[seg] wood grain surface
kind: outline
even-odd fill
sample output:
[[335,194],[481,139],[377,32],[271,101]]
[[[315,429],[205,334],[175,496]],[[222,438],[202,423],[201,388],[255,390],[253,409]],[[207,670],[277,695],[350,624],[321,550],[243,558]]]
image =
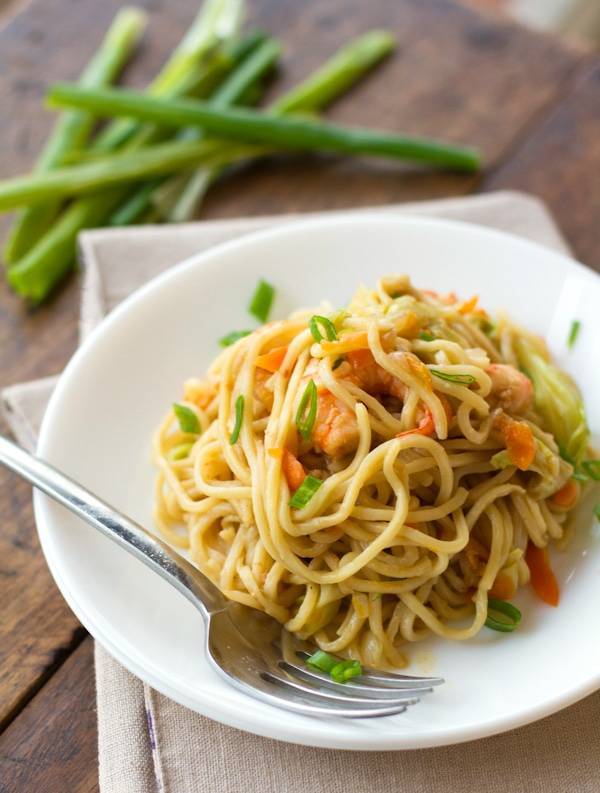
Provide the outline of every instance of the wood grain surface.
[[[398,54],[336,105],[329,115],[338,120],[438,136],[481,147],[487,167],[479,177],[444,174],[362,160],[351,161],[325,157],[294,158],[251,165],[214,188],[205,204],[204,217],[219,217],[378,204],[504,188],[529,190],[547,201],[579,256],[600,268],[600,67],[598,60],[551,37],[535,34],[492,15],[482,15],[451,0],[328,0],[253,0],[250,23],[279,35],[286,44],[282,70],[273,95],[298,81],[348,38],[374,26],[390,27],[399,38]],[[91,643],[60,596],[45,567],[34,529],[29,488],[10,474],[0,470],[0,723],[6,730],[0,738],[0,790],[88,791],[97,788]],[[4,177],[30,168],[53,120],[41,103],[48,83],[77,76],[116,10],[124,3],[113,0],[33,0],[3,27],[0,10],[0,170]],[[78,283],[76,276],[48,305],[30,312],[0,284],[0,385],[55,373],[63,367],[77,344]],[[138,58],[125,75],[125,82],[139,87],[150,79],[191,20],[199,0],[142,0],[152,22]],[[0,239],[8,226],[1,218]]]

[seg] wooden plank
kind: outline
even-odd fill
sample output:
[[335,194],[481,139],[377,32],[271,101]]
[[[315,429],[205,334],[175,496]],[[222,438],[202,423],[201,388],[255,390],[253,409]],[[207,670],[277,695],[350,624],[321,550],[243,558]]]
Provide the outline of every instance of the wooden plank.
[[600,61],[596,58],[561,104],[549,114],[529,136],[511,159],[497,170],[485,183],[485,188],[490,190],[508,187],[532,191],[546,201],[555,215],[579,259],[590,266],[600,271],[600,142]]
[[44,688],[40,691],[11,725],[0,737],[0,788],[3,793],[21,793],[38,790],[45,793],[95,793],[98,789],[97,760],[97,739],[92,639],[88,638],[70,657]]
[[[581,57],[548,37],[538,36],[507,23],[494,22],[447,0],[405,0],[393,3],[366,3],[361,0],[299,3],[294,0],[263,0],[252,5],[252,22],[280,35],[287,47],[279,91],[301,79],[346,39],[374,25],[393,28],[400,40],[400,54],[341,102],[331,114],[336,119],[446,137],[482,146],[489,163],[500,163],[535,117],[558,99]],[[31,5],[0,32],[0,163],[4,176],[29,169],[50,125],[52,117],[42,109],[42,98],[47,82],[76,76],[96,45],[103,30],[121,3],[116,0],[32,0]],[[4,516],[0,547],[7,596],[3,599],[0,626],[0,713],[9,718],[78,641],[77,623],[52,585],[41,558],[33,528],[28,487],[0,471],[0,513]],[[216,190],[207,205],[207,216],[221,216],[304,210],[424,198],[468,192],[477,186],[472,177],[428,173],[360,161],[345,162],[324,158],[304,158],[253,167]],[[77,281],[73,281],[52,303],[34,312],[27,312],[2,283],[0,287],[0,366],[3,384],[60,371],[75,347],[78,307]],[[127,83],[140,86],[153,75],[198,8],[198,0],[184,0],[168,5],[143,0],[151,15],[151,27],[145,47],[127,76]]]

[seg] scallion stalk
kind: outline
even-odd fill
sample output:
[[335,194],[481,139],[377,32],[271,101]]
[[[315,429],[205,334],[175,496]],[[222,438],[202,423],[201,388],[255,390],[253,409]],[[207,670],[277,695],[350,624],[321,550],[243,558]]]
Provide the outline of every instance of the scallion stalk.
[[244,412],[244,405],[245,401],[243,395],[239,395],[236,400],[235,405],[235,420],[234,427],[229,440],[230,444],[233,445],[238,441],[242,425]]
[[267,321],[275,293],[274,287],[266,281],[261,279],[258,284],[251,300],[248,310],[258,320],[263,323]]
[[390,132],[338,125],[295,115],[279,116],[243,108],[213,108],[210,103],[180,98],[159,98],[124,89],[92,89],[66,83],[59,83],[50,88],[48,99],[51,107],[67,107],[83,109],[100,117],[127,116],[138,120],[176,128],[197,126],[218,137],[286,149],[364,155],[419,162],[441,167],[472,172],[478,170],[480,163],[479,156],[474,150],[431,139],[411,137]]

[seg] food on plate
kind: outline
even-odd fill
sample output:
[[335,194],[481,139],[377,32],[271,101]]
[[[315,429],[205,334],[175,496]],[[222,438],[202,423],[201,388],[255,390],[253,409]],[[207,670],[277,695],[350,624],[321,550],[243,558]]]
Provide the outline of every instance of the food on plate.
[[[600,461],[592,459],[583,405],[575,383],[553,364],[543,341],[504,316],[490,317],[476,299],[414,288],[407,275],[383,277],[372,290],[362,286],[342,311],[325,305],[246,331],[232,331],[220,340],[224,347],[203,378],[187,380],[182,394],[157,431],[153,448],[158,471],[155,512],[157,526],[172,544],[188,548],[192,559],[228,598],[269,613],[293,633],[315,642],[323,652],[380,668],[400,668],[408,663],[407,646],[432,634],[455,641],[469,639],[485,627],[507,633],[518,627],[522,614],[511,601],[521,587],[530,585],[543,602],[556,607],[561,596],[547,548],[567,541],[585,482],[600,478]],[[274,289],[262,281],[251,303],[253,315],[267,321]]]

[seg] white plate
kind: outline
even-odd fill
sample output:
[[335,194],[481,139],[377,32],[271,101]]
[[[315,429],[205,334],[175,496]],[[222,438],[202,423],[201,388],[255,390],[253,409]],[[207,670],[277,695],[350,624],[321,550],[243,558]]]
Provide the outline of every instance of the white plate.
[[[166,409],[180,393],[183,379],[201,374],[218,350],[216,340],[230,330],[252,326],[245,309],[259,277],[264,277],[278,287],[273,316],[284,317],[291,309],[326,299],[343,306],[360,281],[371,284],[383,273],[408,272],[417,285],[468,296],[478,292],[485,307],[509,309],[514,317],[546,336],[559,363],[576,376],[584,394],[591,427],[600,428],[600,277],[566,257],[511,236],[469,225],[427,219],[366,217],[302,222],[247,237],[192,258],[148,284],[116,309],[81,347],[63,373],[46,413],[39,444],[39,453],[141,523],[150,526],[154,471],[150,462],[150,439]],[[407,714],[376,720],[316,720],[273,709],[231,688],[213,673],[202,656],[203,625],[194,608],[155,574],[40,493],[35,494],[35,512],[44,553],[60,589],[80,620],[117,660],[161,692],[211,718],[268,737],[322,747],[369,750],[409,749],[470,740],[518,726],[556,711],[600,687],[600,633],[597,626],[600,595],[600,545],[589,505],[574,546],[556,563],[563,593],[560,607],[552,610],[522,592],[518,601],[525,617],[521,628],[510,636],[485,630],[475,639],[462,644],[433,640],[409,648],[415,673],[441,673],[448,682]],[[572,352],[564,344],[573,318],[581,319],[581,334]]]

